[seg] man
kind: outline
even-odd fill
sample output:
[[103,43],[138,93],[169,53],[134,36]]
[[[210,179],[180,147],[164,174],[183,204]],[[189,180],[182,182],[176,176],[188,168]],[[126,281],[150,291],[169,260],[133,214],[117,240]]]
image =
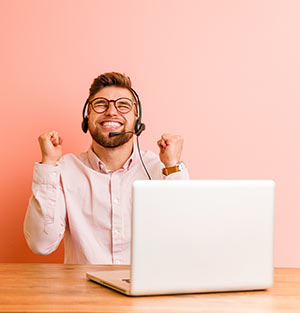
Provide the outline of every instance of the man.
[[[133,139],[133,132],[137,135],[143,130],[140,119],[141,115],[138,96],[131,87],[130,78],[119,73],[112,72],[103,74],[96,78],[92,84],[87,102],[87,114],[83,122],[83,131],[89,131],[92,138],[92,143],[89,150],[78,155],[69,154],[62,156],[62,139],[56,131],[51,131],[41,135],[39,141],[42,154],[42,161],[34,166],[32,193],[24,223],[24,232],[28,245],[35,253],[45,255],[49,254],[57,248],[61,240],[65,236],[65,263],[93,264],[130,264],[130,250],[131,190],[133,181],[140,179],[149,179],[143,166]],[[179,136],[163,134],[157,143],[160,149],[159,157],[149,151],[141,153],[146,168],[152,179],[188,179],[188,173],[186,168],[179,167],[183,145],[183,139]],[[109,133],[118,133],[113,136]]]

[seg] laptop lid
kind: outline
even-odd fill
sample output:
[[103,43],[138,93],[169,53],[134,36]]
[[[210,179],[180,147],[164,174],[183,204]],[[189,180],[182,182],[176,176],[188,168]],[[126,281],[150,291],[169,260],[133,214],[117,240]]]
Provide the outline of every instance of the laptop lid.
[[212,181],[198,180],[154,180],[152,181],[135,181],[133,187],[132,241],[131,260],[131,275],[130,294],[135,295],[165,294],[241,290],[265,289],[271,286],[273,282],[273,227],[274,181],[243,180]]

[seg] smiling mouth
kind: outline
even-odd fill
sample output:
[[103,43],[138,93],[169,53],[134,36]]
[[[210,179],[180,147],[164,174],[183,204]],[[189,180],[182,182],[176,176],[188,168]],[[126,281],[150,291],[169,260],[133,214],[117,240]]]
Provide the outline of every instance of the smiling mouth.
[[108,130],[114,130],[118,129],[124,125],[120,122],[114,121],[104,121],[100,123],[101,127]]

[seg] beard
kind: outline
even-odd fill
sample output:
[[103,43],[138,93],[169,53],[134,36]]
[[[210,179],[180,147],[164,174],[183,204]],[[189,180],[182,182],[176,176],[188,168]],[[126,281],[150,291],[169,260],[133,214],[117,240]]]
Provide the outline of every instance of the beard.
[[[98,143],[100,145],[106,148],[116,148],[126,143],[133,137],[133,133],[122,134],[112,137],[107,137],[100,133],[97,129],[93,129],[89,128],[89,131],[94,141]],[[126,130],[121,130],[124,131]]]

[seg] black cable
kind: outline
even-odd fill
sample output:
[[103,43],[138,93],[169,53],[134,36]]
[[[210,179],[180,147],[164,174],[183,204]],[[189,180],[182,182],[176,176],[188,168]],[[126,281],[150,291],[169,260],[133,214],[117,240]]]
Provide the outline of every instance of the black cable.
[[141,155],[139,144],[138,135],[136,138],[137,142],[137,146],[140,158],[141,161],[144,168],[149,179],[150,181],[151,179],[151,178],[146,168]]

